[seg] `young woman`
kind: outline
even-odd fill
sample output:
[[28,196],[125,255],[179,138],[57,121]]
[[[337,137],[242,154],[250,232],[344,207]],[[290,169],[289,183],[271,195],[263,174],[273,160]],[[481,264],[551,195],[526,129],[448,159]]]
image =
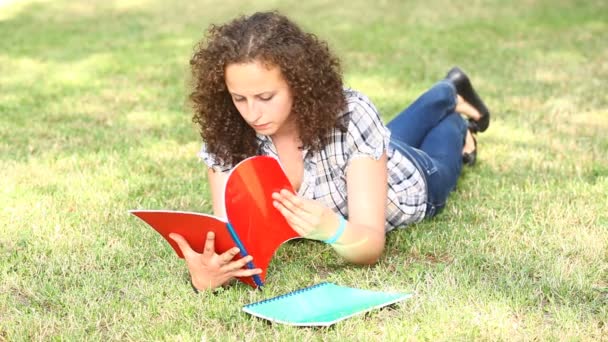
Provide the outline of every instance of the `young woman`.
[[[206,38],[199,45],[191,60],[194,88],[190,96],[194,107],[194,121],[199,125],[204,144],[199,156],[207,165],[215,215],[226,217],[222,194],[228,169],[245,158],[255,155],[271,155],[279,160],[296,192],[283,191],[273,194],[274,204],[294,229],[304,237],[328,242],[342,258],[356,264],[374,264],[383,253],[386,231],[435,216],[444,206],[449,193],[454,189],[463,164],[473,164],[476,156],[476,142],[472,134],[488,129],[489,112],[474,90],[467,76],[458,67],[450,70],[446,78],[435,85],[385,126],[374,106],[364,94],[343,87],[339,61],[315,35],[304,32],[289,19],[275,12],[267,12],[239,18],[220,26],[211,25]],[[251,257],[233,260],[238,252],[237,247],[219,256],[214,250],[214,235],[209,233],[204,253],[195,253],[180,235],[172,235],[184,254],[195,289],[215,288],[238,276],[248,276],[260,273],[259,269],[242,269]]]

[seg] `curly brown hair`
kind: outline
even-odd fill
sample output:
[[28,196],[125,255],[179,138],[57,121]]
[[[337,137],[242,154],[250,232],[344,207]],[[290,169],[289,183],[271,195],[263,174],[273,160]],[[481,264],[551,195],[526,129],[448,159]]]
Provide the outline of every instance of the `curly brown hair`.
[[255,132],[240,115],[233,103],[225,82],[225,69],[229,64],[250,62],[258,60],[266,64],[279,67],[293,95],[292,115],[296,116],[296,123],[302,148],[317,151],[321,150],[327,142],[328,133],[337,128],[344,131],[344,125],[338,118],[346,105],[344,96],[340,62],[330,51],[326,42],[319,40],[316,35],[302,31],[297,25],[285,16],[275,11],[256,13],[250,16],[241,16],[223,25],[211,25],[202,41],[197,44],[191,62],[193,89],[190,95],[194,111],[193,121],[199,126],[200,135],[206,143],[207,151],[215,156],[217,161],[224,165],[231,166],[248,157],[258,154],[258,146]]

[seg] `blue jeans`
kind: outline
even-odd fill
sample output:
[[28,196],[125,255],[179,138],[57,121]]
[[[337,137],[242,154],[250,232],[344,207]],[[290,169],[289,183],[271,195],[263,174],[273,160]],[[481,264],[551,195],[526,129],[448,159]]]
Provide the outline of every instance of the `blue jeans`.
[[455,111],[456,101],[456,92],[454,87],[451,83],[441,80],[386,125],[391,132],[391,146],[410,160],[424,176],[427,186],[427,206],[425,218],[434,217],[444,207],[449,194],[455,187],[462,168],[462,151],[467,130],[467,122]]

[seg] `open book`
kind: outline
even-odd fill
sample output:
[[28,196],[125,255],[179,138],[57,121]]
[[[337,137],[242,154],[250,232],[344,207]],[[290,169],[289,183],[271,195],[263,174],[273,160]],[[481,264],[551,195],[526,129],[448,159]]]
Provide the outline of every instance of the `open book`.
[[220,254],[237,245],[241,251],[234,259],[252,255],[254,260],[245,267],[252,268],[261,268],[263,272],[259,275],[238,279],[254,287],[263,286],[268,266],[275,252],[285,241],[299,237],[298,233],[293,230],[282,215],[272,204],[272,193],[285,189],[293,192],[293,188],[277,160],[271,157],[257,156],[243,160],[230,171],[225,189],[224,196],[227,219],[205,214],[189,212],[158,210],[131,210],[130,212],[144,221],[161,234],[171,245],[180,258],[184,258],[176,242],[169,238],[169,234],[176,233],[183,236],[194,250],[202,254],[208,231],[213,231],[215,235],[215,245],[216,253]]
[[243,306],[243,311],[260,318],[266,319],[272,322],[300,326],[329,326],[339,321],[355,315],[364,313],[376,308],[379,308],[393,304],[411,297],[413,295],[406,293],[398,293],[367,290],[341,286],[331,283],[326,282],[301,289],[279,296]]

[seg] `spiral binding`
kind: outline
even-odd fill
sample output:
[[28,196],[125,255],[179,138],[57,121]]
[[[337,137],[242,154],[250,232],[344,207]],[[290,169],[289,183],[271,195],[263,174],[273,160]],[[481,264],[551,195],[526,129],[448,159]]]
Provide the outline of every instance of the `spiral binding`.
[[245,307],[251,307],[264,304],[282,299],[284,298],[293,296],[303,292],[309,291],[316,288],[330,284],[329,282],[323,282],[318,284],[317,284],[304,288],[293,291],[282,295],[267,299],[257,302],[246,305]]

